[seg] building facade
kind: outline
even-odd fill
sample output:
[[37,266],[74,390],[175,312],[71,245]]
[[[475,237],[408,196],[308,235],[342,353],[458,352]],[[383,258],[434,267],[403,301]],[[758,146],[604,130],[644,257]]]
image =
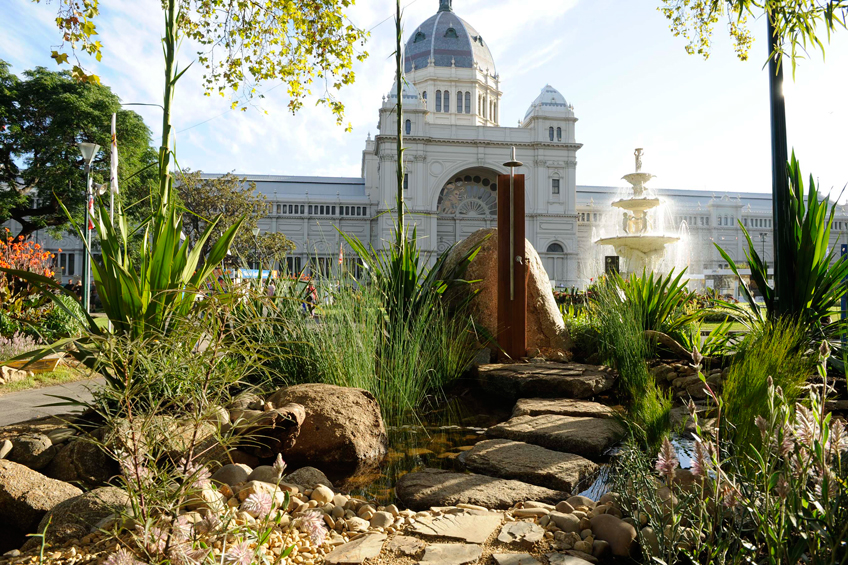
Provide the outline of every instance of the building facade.
[[[545,85],[514,128],[502,125],[500,78],[485,36],[454,13],[451,0],[440,0],[438,12],[415,28],[406,42],[403,97],[405,179],[403,189],[408,225],[416,227],[421,248],[432,259],[479,228],[496,226],[496,175],[509,173],[502,164],[510,159],[513,146],[522,165],[515,173],[525,175],[526,236],[538,252],[555,287],[583,287],[603,270],[594,241],[596,228],[620,188],[577,185],[577,118],[573,107],[552,85]],[[287,260],[290,269],[326,272],[338,261],[340,248],[349,260],[353,256],[339,232],[344,232],[378,248],[392,239],[397,183],[396,121],[397,89],[393,85],[378,108],[377,135],[368,135],[362,155],[360,176],[347,178],[245,175],[269,200],[270,212],[258,225],[262,231],[282,232],[298,246]],[[659,188],[656,194],[672,203],[669,223],[688,232],[687,263],[694,286],[711,286],[707,281],[730,273],[713,243],[721,245],[737,263],[744,261],[746,242],[736,220],[741,220],[768,262],[772,259],[771,198],[767,193],[716,193]],[[71,237],[58,242],[38,233],[39,240],[48,250],[64,249],[57,262],[66,280],[82,274],[83,247]],[[833,245],[848,234],[848,213],[840,205],[832,236]]]

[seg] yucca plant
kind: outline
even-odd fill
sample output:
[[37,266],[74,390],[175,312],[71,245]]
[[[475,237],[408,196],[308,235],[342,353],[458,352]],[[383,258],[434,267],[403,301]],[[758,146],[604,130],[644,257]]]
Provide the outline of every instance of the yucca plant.
[[[809,190],[805,192],[800,164],[793,153],[787,167],[790,183],[790,224],[784,228],[790,230],[793,244],[788,250],[789,263],[781,266],[791,274],[791,283],[787,289],[781,289],[782,311],[808,328],[811,339],[817,341],[824,337],[832,337],[845,331],[845,322],[839,321],[825,325],[824,321],[846,293],[845,279],[848,274],[848,262],[842,257],[837,257],[837,246],[830,247],[830,234],[838,198],[831,204],[829,198],[820,198],[819,190],[811,174],[809,180]],[[734,261],[719,245],[715,245],[738,279],[749,309],[727,303],[721,303],[743,323],[752,328],[760,326],[768,319],[777,316],[774,287],[769,284],[767,265],[757,252],[747,229],[739,222],[748,244],[745,252],[752,279],[763,295],[764,305],[758,303],[739,273]]]
[[631,273],[627,280],[615,272],[613,280],[620,292],[619,296],[622,301],[630,303],[641,319],[642,329],[662,332],[668,334],[676,333],[687,324],[697,319],[700,314],[686,314],[685,307],[694,294],[686,288],[688,280],[683,279],[686,269],[675,275],[674,268],[666,275],[643,271],[641,277]]

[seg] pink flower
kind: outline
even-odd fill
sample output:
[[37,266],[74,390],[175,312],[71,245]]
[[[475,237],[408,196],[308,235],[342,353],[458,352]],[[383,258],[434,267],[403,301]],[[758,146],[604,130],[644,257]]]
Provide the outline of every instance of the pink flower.
[[794,442],[794,433],[792,429],[788,424],[784,424],[782,431],[782,438],[780,446],[780,455],[785,458],[794,452],[795,447]]
[[122,548],[117,551],[109,555],[104,562],[104,565],[144,565],[144,562],[138,560],[134,554]]
[[768,423],[762,416],[758,415],[755,419],[755,424],[760,431],[762,438],[765,439],[768,433],[768,427],[769,427]]
[[676,470],[679,464],[674,447],[668,439],[669,438],[664,438],[662,447],[658,455],[655,467],[658,472],[670,480],[674,478]]
[[224,562],[233,565],[251,565],[255,554],[254,550],[249,547],[249,542],[245,541],[241,541],[231,545],[224,555]]
[[781,475],[778,480],[775,488],[778,495],[781,499],[785,500],[789,494],[789,490],[790,486],[789,484],[783,475]]
[[273,500],[270,494],[266,492],[256,492],[248,496],[241,506],[241,510],[248,513],[255,518],[265,517],[270,513],[273,507]]
[[796,404],[796,420],[794,432],[795,436],[802,445],[809,449],[812,449],[815,441],[819,436],[819,427],[815,417],[812,411],[800,404]]
[[848,452],[848,434],[845,425],[842,421],[837,419],[831,425],[831,429],[829,441],[831,454],[837,456],[843,452]]
[[692,462],[691,471],[696,477],[706,477],[709,466],[707,450],[701,441],[697,440],[695,443],[695,457]]
[[181,544],[173,548],[170,553],[170,560],[172,565],[198,565],[204,562],[212,550],[202,548],[190,550],[186,550]]
[[304,513],[304,515],[299,519],[299,525],[300,530],[308,534],[313,544],[319,546],[323,544],[327,535],[327,531],[322,513],[314,510]]
[[277,472],[278,476],[282,476],[284,471],[287,466],[282,457],[281,453],[278,453],[273,466],[274,470]]

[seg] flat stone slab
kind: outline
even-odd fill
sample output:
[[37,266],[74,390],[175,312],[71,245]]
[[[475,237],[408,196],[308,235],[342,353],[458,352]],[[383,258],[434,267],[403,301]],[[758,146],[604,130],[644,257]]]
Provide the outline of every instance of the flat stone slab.
[[386,544],[386,550],[391,551],[398,552],[404,555],[413,557],[417,556],[424,551],[426,544],[421,540],[411,536],[397,535]]
[[469,543],[483,544],[501,524],[504,518],[503,513],[489,513],[485,515],[459,514],[446,514],[439,516],[422,518],[415,523],[412,532],[420,535],[442,537],[459,540]]
[[598,459],[623,436],[623,429],[614,419],[602,418],[574,417],[549,414],[538,416],[519,416],[487,429],[486,436],[492,438],[503,438],[538,445],[552,450],[576,454],[592,459]]
[[477,563],[482,555],[482,546],[474,544],[434,544],[427,547],[423,558],[419,563],[425,564],[442,565],[464,565],[473,563]]
[[513,417],[526,415],[535,416],[550,414],[579,417],[613,418],[616,410],[608,406],[595,402],[562,398],[522,398],[517,400],[512,413]]
[[416,510],[424,510],[434,506],[443,506],[456,505],[461,503],[477,505],[492,509],[509,509],[519,502],[532,501],[555,503],[568,498],[569,493],[554,490],[513,480],[509,480],[468,473],[459,473],[434,469],[424,469],[419,471],[406,474],[397,481],[396,488],[397,496],[407,507]]
[[544,529],[534,522],[522,521],[507,522],[502,528],[497,538],[499,542],[506,544],[514,544],[526,549],[530,548],[544,539]]
[[492,555],[496,565],[542,565],[542,563],[532,556],[528,554],[516,554],[512,553],[506,554],[501,553]]
[[328,564],[343,565],[358,565],[362,563],[367,559],[376,557],[380,554],[383,544],[387,538],[387,534],[369,534],[340,546],[324,557],[324,562]]
[[477,443],[474,448],[465,454],[465,462],[468,469],[476,473],[506,479],[520,480],[524,482],[560,491],[575,492],[578,486],[592,480],[597,473],[599,468],[597,464],[579,455],[551,450],[540,446],[506,439],[492,439]]
[[592,565],[598,561],[596,560],[593,562],[565,553],[553,553],[547,554],[548,560],[550,565]]
[[482,365],[478,367],[478,379],[482,388],[489,393],[512,399],[527,398],[588,398],[608,390],[613,386],[616,376],[615,372],[608,367],[573,363],[544,362],[546,363],[523,363]]

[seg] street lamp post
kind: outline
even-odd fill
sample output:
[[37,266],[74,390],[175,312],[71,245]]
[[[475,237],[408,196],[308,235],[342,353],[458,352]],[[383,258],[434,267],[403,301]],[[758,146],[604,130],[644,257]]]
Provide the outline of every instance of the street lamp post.
[[84,224],[86,249],[85,258],[83,264],[83,307],[86,313],[90,312],[91,257],[91,231],[89,228],[91,219],[90,216],[90,204],[92,197],[92,190],[90,172],[92,160],[100,148],[96,143],[82,142],[78,146],[85,163],[86,190],[85,207],[85,219]]
[[262,275],[261,271],[262,267],[261,263],[259,262],[258,241],[258,236],[260,232],[260,227],[252,228],[252,233],[254,237],[255,249],[254,257],[259,269],[258,274],[258,280],[261,281]]

